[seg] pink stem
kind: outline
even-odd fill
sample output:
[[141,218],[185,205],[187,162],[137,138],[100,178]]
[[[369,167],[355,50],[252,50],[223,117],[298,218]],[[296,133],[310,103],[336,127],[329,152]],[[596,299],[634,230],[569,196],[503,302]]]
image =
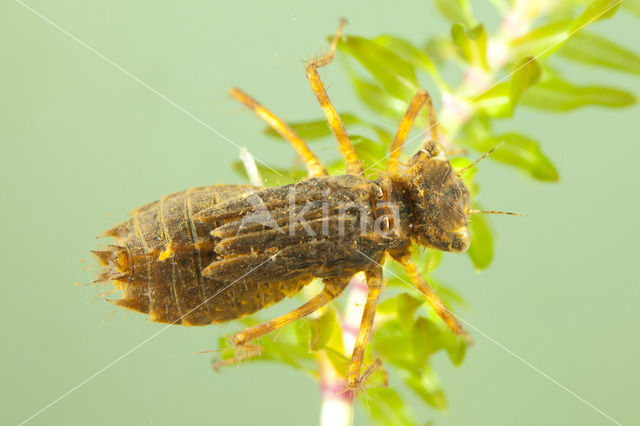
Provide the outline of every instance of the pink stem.
[[[353,409],[355,401],[353,393],[347,390],[345,378],[336,372],[326,355],[322,353],[318,358],[320,377],[319,383],[322,397],[321,426],[348,426],[353,424]],[[367,294],[367,287],[364,274],[360,273],[354,276],[349,285],[346,292],[347,303],[340,319],[340,323],[342,331],[344,351],[345,355],[350,358],[356,339]]]

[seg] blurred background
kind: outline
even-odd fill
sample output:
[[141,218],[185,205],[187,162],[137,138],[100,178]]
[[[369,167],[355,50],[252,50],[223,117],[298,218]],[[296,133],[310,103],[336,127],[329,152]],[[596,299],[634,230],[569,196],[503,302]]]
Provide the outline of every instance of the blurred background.
[[[245,145],[257,159],[282,167],[292,166],[295,156],[288,145],[263,136],[263,123],[227,96],[230,86],[240,86],[289,122],[322,117],[304,76],[303,61],[323,52],[340,16],[348,17],[347,33],[368,36],[389,32],[419,43],[433,33],[448,34],[449,26],[430,2],[308,2],[272,0],[268,2],[28,1],[28,8],[13,0],[0,3],[0,139],[2,311],[0,374],[3,425],[22,422],[88,378],[92,378],[32,419],[29,424],[161,425],[184,424],[317,424],[321,400],[314,380],[282,365],[255,363],[214,373],[209,367],[210,355],[193,355],[197,351],[216,348],[218,338],[240,329],[239,323],[200,328],[172,327],[158,334],[164,326],[148,322],[143,315],[119,310],[107,321],[113,306],[94,298],[99,290],[73,286],[93,279],[92,271],[84,270],[97,234],[125,219],[128,211],[169,193],[200,185],[243,182],[230,166]],[[441,353],[434,363],[450,399],[448,412],[435,412],[414,401],[419,420],[443,425],[482,424],[505,425],[606,425],[614,422],[552,381],[557,381],[623,425],[638,422],[637,385],[640,381],[638,332],[640,289],[637,268],[640,107],[623,109],[584,108],[567,114],[548,114],[521,107],[503,126],[534,136],[558,168],[562,180],[556,184],[541,184],[487,160],[478,167],[485,208],[524,212],[527,217],[492,217],[497,243],[494,263],[478,275],[465,256],[447,255],[438,275],[464,295],[470,306],[458,313],[478,330],[464,364],[455,369]],[[631,49],[640,52],[638,20],[620,11],[614,18],[595,25],[592,29]],[[338,63],[320,71],[339,111],[361,111],[342,67]],[[640,95],[638,78],[565,64],[562,69],[577,83],[607,80]],[[473,1],[475,15],[490,26],[497,23],[490,2]],[[335,158],[335,145],[330,139],[315,146],[322,158]],[[357,406],[355,425],[370,425],[366,405]],[[271,316],[298,303],[291,301],[266,313]]]

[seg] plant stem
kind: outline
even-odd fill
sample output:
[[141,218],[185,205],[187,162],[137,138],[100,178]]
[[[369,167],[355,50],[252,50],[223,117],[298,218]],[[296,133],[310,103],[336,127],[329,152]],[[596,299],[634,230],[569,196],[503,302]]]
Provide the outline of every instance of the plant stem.
[[[321,426],[349,426],[353,424],[353,411],[355,402],[354,393],[346,389],[345,378],[336,371],[326,355],[320,350],[317,356],[320,375],[319,383],[322,397]],[[347,302],[340,318],[343,339],[344,353],[350,359],[356,339],[367,293],[366,281],[363,272],[354,276],[347,288],[346,293]]]

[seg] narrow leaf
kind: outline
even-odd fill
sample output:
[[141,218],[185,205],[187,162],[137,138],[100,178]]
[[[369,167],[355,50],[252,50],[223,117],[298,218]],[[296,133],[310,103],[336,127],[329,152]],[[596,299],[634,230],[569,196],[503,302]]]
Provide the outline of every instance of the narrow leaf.
[[295,322],[289,326],[294,328],[297,340],[297,344],[301,351],[306,352],[310,352],[311,331],[312,321],[309,319],[303,319],[305,320]]
[[440,331],[437,325],[433,322],[422,316],[420,316],[413,325],[411,337],[412,339],[412,349],[415,362],[417,367],[423,367],[429,356],[442,348],[443,343]]
[[403,100],[391,95],[385,91],[379,86],[373,83],[361,79],[352,72],[350,76],[357,94],[363,102],[366,105],[375,112],[386,116],[395,120],[404,114],[408,105],[408,101]]
[[563,41],[567,39],[572,21],[568,20],[562,20],[549,23],[511,41],[509,44],[513,57],[518,57],[529,56],[536,57],[544,52],[547,55],[556,49],[560,48]]
[[391,315],[396,313],[397,309],[397,302],[396,298],[392,297],[385,300],[379,303],[376,308],[376,314],[377,312],[376,320],[381,315]]
[[310,347],[312,351],[317,351],[324,348],[328,343],[333,333],[336,323],[336,314],[334,308],[329,307],[320,317],[312,321],[310,340]]
[[471,42],[467,36],[463,24],[454,24],[451,29],[451,36],[454,43],[458,49],[460,54],[467,62],[471,63],[473,59],[473,55],[472,51]]
[[486,60],[487,38],[487,34],[482,24],[478,25],[467,32],[462,24],[454,24],[451,29],[451,34],[453,42],[458,48],[460,55],[469,63],[477,67],[486,69],[488,68]]
[[525,90],[536,83],[537,83],[541,76],[542,70],[537,61],[532,57],[526,57],[517,62],[510,80],[509,89],[510,102],[512,110],[515,108]]
[[325,347],[324,351],[333,367],[341,376],[346,377],[349,363],[349,359],[343,354],[330,347]]
[[395,391],[389,388],[376,388],[374,394],[375,398],[373,402],[367,405],[372,420],[375,424],[383,426],[393,425],[404,426],[414,426],[416,424],[411,414],[402,397]]
[[622,8],[629,12],[630,12],[638,16],[640,16],[640,0],[625,0],[622,5]]
[[559,53],[564,56],[573,60],[591,64],[599,65],[618,70],[635,74],[640,74],[640,55],[639,55],[616,44],[599,35],[585,32],[580,32],[567,41]]
[[473,141],[461,140],[462,143],[468,144],[480,152],[486,152],[501,143],[504,143],[501,147],[493,152],[489,158],[518,168],[536,179],[543,181],[557,181],[559,178],[558,172],[553,164],[540,148],[537,142],[525,136],[515,133],[508,133],[498,136],[492,137],[478,141]]
[[484,151],[491,146],[495,146],[499,143],[504,142],[502,146],[492,154],[494,160],[517,167],[526,172],[535,179],[550,182],[556,182],[559,178],[557,170],[551,161],[542,151],[536,141],[525,136],[515,133],[507,133],[503,135],[488,139],[475,145],[478,150]]
[[[289,126],[304,140],[310,142],[318,140],[333,135],[325,117],[321,119],[290,123]],[[382,143],[389,143],[392,137],[386,129],[369,121],[361,119],[353,114],[344,112],[338,114],[350,134],[351,127],[358,126],[371,130],[376,134]],[[268,136],[283,141],[285,140],[274,130],[269,126],[265,126],[263,133]]]
[[511,105],[510,91],[510,82],[500,82],[478,96],[472,99],[472,103],[477,109],[481,109],[488,115],[494,117],[508,117],[512,116],[513,112]]
[[397,317],[400,324],[407,330],[411,330],[413,326],[414,322],[413,318],[418,307],[424,303],[424,299],[422,300],[413,297],[406,293],[400,293],[397,298]]
[[610,107],[624,107],[632,104],[636,102],[636,98],[630,93],[622,90],[609,87],[597,86],[575,86],[558,78],[554,78],[549,80],[541,82],[530,88],[523,96],[522,102],[527,105],[535,108],[556,111],[563,111],[570,110],[589,105],[598,105]]
[[380,325],[373,337],[373,345],[376,353],[380,354],[381,358],[387,363],[402,366],[411,370],[416,368],[413,362],[406,354],[410,354],[412,349],[410,339],[410,334],[400,324],[397,320],[393,319],[385,322]]
[[487,268],[491,262],[493,254],[493,246],[491,233],[485,218],[480,213],[472,216],[470,223],[471,243],[467,253],[475,268],[481,270]]
[[616,11],[622,2],[622,0],[596,0],[591,4],[585,10],[573,23],[570,32],[578,31],[578,30],[599,20],[613,16]]
[[340,48],[360,62],[382,86],[387,92],[396,97],[408,101],[415,93],[419,87],[414,67],[391,50],[374,41],[365,38],[353,36],[347,36],[339,45]]
[[449,286],[444,284],[439,280],[435,280],[433,277],[429,278],[430,283],[435,291],[439,296],[445,306],[451,307],[455,305],[458,305],[463,307],[466,306],[466,302],[459,293]]
[[465,336],[460,336],[449,333],[449,341],[446,345],[446,349],[448,354],[451,361],[455,366],[459,366],[463,361],[466,354],[467,345],[467,341]]
[[469,36],[472,41],[472,45],[474,49],[474,63],[478,66],[482,66],[483,68],[488,70],[487,60],[486,58],[487,50],[488,36],[483,24],[479,24],[473,28],[468,32]]
[[427,249],[424,264],[424,269],[427,273],[432,271],[436,269],[439,265],[442,259],[442,251],[434,249]]
[[422,374],[418,377],[412,375],[405,377],[406,382],[409,387],[425,402],[436,409],[443,410],[447,408],[447,403],[443,388],[439,379],[429,366],[425,366],[423,369]]
[[457,49],[450,37],[435,37],[427,41],[424,46],[424,50],[429,57],[437,64],[439,64],[457,57]]
[[426,70],[441,89],[448,90],[448,86],[441,76],[436,66],[425,51],[419,49],[409,42],[401,38],[390,35],[382,35],[374,39],[375,42],[393,51],[399,55],[405,60],[412,64],[416,68]]
[[469,28],[476,25],[476,21],[473,17],[470,2],[467,0],[435,0],[436,5],[443,16],[453,23],[460,23]]
[[378,161],[385,157],[387,145],[379,143],[360,135],[352,135],[350,137],[357,155],[359,159],[363,162],[363,166],[367,171],[367,175],[372,174],[376,175],[379,170],[383,169],[385,165],[385,161]]
[[[317,140],[332,134],[331,130],[325,118],[324,119],[290,123],[289,125],[304,141],[312,141]],[[340,113],[340,117],[344,124],[347,128],[352,125],[360,123],[360,120],[355,115],[347,113]],[[266,127],[262,132],[268,136],[284,141],[286,141],[277,132],[270,127]]]

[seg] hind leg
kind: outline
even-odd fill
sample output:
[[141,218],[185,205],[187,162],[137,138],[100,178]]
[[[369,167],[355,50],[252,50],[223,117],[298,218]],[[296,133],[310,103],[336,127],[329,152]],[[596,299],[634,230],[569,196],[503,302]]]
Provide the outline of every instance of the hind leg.
[[305,163],[310,177],[317,176],[326,176],[327,173],[325,169],[320,163],[318,159],[309,148],[305,142],[299,137],[297,133],[279,118],[266,108],[240,89],[236,88],[232,88],[230,92],[231,96],[252,110],[270,126],[290,143]]
[[341,19],[339,26],[334,36],[328,53],[320,58],[315,59],[309,62],[306,67],[306,76],[315,95],[339,144],[339,148],[346,162],[346,170],[348,174],[361,174],[363,170],[359,160],[345,130],[344,125],[330,100],[321,80],[317,69],[326,65],[332,62],[337,44],[339,40],[341,32],[346,20]]
[[350,277],[346,278],[339,277],[334,279],[324,281],[325,285],[321,293],[315,296],[306,303],[290,312],[274,319],[252,327],[237,333],[232,337],[232,341],[237,350],[249,352],[249,356],[256,355],[256,346],[249,343],[254,340],[297,320],[305,317],[319,309],[340,295],[349,282]]

